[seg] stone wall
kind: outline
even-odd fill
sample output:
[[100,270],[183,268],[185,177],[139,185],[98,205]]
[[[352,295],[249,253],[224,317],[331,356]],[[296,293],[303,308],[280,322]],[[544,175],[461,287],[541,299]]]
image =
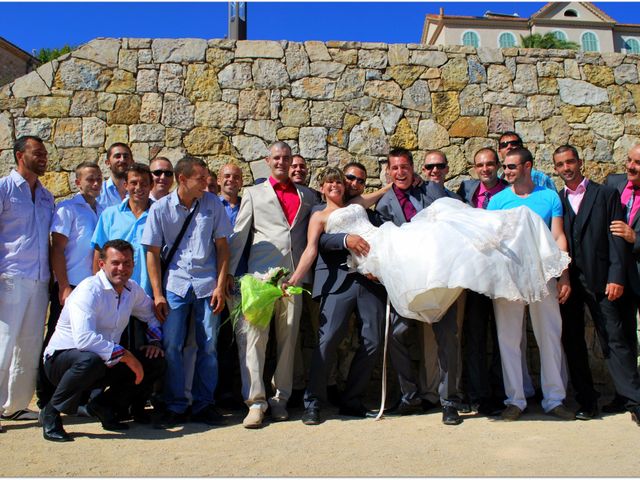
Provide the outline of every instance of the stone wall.
[[34,69],[28,63],[24,57],[16,55],[10,48],[6,47],[3,48],[2,41],[0,38],[0,87]]
[[524,49],[474,49],[470,47],[430,47],[420,44],[397,44],[338,42],[239,41],[190,39],[116,39],[100,38],[0,88],[0,174],[6,174],[13,163],[10,148],[15,137],[29,133],[45,138],[50,155],[50,170],[44,182],[59,197],[72,193],[71,171],[81,160],[103,160],[105,147],[116,140],[131,144],[135,159],[144,162],[158,153],[175,160],[187,153],[205,158],[213,168],[234,158],[243,166],[246,184],[267,173],[263,160],[269,143],[279,139],[287,141],[315,167],[358,160],[369,167],[369,186],[378,185],[383,174],[381,166],[390,147],[401,146],[414,151],[419,168],[425,149],[444,149],[450,160],[450,182],[454,184],[467,174],[473,152],[484,145],[494,145],[501,130],[517,130],[534,153],[538,167],[550,174],[552,149],[568,141],[577,146],[586,162],[586,172],[597,179],[622,168],[626,150],[640,137],[639,55],[581,53],[572,51]]

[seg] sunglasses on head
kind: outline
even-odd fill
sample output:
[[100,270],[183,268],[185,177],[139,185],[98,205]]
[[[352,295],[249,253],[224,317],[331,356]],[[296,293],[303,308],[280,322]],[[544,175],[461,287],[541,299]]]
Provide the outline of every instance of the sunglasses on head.
[[516,146],[520,147],[522,146],[522,142],[519,140],[509,140],[511,141],[499,142],[499,149],[503,149],[508,147],[509,146]]
[[159,177],[162,175],[163,175],[166,177],[172,177],[173,175],[173,171],[169,170],[157,169],[158,170],[154,170],[151,172],[154,176]]
[[505,170],[513,170],[517,169],[518,166],[522,164],[523,163],[516,163],[518,164],[512,163],[514,164],[509,164],[503,163],[502,165]]
[[447,164],[443,163],[436,163],[432,164],[426,164],[422,167],[428,171],[430,171],[434,169],[444,170],[447,166]]
[[349,180],[350,181],[355,181],[360,185],[365,185],[366,181],[366,179],[360,178],[352,174],[345,174],[345,178]]

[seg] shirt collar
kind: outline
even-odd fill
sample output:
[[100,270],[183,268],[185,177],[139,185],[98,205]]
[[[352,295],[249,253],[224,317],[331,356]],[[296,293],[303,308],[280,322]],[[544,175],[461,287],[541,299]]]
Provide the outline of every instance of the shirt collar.
[[640,187],[638,186],[634,186],[632,182],[630,181],[628,181],[625,187],[625,189],[634,190],[640,189]]
[[271,176],[268,179],[269,182],[274,189],[275,190],[288,190],[295,189],[294,183],[290,180],[289,180],[283,184]]
[[506,186],[499,181],[491,188],[487,189],[485,185],[481,182],[479,183],[478,194],[479,195],[481,195],[488,191],[491,195],[494,195],[499,192],[505,188],[505,187]]
[[[20,188],[23,183],[27,183],[26,179],[15,169],[12,169],[10,173],[11,178],[14,180],[15,184]],[[36,179],[36,189],[42,187],[41,183],[39,179]]]
[[585,177],[578,185],[575,190],[570,189],[568,186],[565,186],[567,193],[571,195],[576,195],[581,194],[586,192],[586,188],[588,183],[588,179]]
[[[103,289],[107,290],[111,290],[115,291],[114,287],[113,286],[107,277],[104,271],[105,270],[100,269],[97,273],[96,275]],[[126,285],[124,286],[124,290],[131,291],[131,289],[129,285],[130,280],[128,280]]]

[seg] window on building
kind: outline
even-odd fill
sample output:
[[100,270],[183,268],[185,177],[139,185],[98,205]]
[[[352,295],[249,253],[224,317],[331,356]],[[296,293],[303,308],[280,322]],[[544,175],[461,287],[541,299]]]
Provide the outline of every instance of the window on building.
[[564,13],[564,16],[567,17],[578,17],[578,14],[576,10],[571,9],[567,9]]
[[479,39],[478,34],[472,31],[468,31],[464,33],[462,37],[462,41],[463,45],[467,46],[471,46],[477,48],[479,47]]
[[585,32],[582,36],[582,50],[586,52],[598,52],[599,50],[598,41],[597,37],[594,33],[590,32]]
[[565,33],[563,31],[557,30],[555,31],[552,32],[552,33],[556,39],[563,41],[567,41],[567,37]]
[[504,32],[500,34],[498,39],[500,48],[508,48],[515,47],[516,45],[516,40],[515,35],[510,32]]
[[637,39],[633,38],[629,38],[625,40],[625,44],[624,48],[625,48],[627,53],[629,53],[640,54],[640,43]]

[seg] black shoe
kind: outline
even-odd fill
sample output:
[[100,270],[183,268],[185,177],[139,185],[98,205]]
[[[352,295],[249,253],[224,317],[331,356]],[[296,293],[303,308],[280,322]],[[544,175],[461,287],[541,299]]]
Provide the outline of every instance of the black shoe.
[[210,426],[217,426],[221,425],[225,423],[225,419],[217,409],[213,405],[209,405],[198,412],[192,414],[191,418],[191,422],[199,423],[203,423]]
[[148,412],[145,408],[132,408],[131,416],[134,422],[141,424],[150,424],[152,420],[152,413]]
[[461,424],[463,420],[458,413],[458,411],[455,407],[451,406],[443,406],[443,413],[442,420],[443,424],[448,425],[457,425]]
[[440,405],[435,403],[434,403],[426,399],[422,399],[421,405],[423,412],[427,412],[436,408]]
[[43,410],[44,412],[42,416],[43,426],[43,438],[46,440],[56,442],[69,442],[73,440],[63,428],[59,412],[51,405],[47,404]]
[[152,424],[153,428],[158,429],[167,429],[174,428],[186,422],[186,417],[185,413],[179,414],[174,412],[170,410],[165,410],[163,413],[152,420]]
[[625,398],[617,394],[614,398],[609,404],[605,405],[601,409],[603,413],[612,414],[621,413],[625,413],[626,409],[625,405],[627,401]]
[[591,404],[581,405],[575,414],[575,418],[579,420],[589,420],[593,419],[598,416],[598,410],[597,405],[595,403]]
[[640,425],[640,406],[636,406],[631,408],[630,413],[631,411],[631,418],[639,427]]
[[315,407],[308,407],[304,412],[301,418],[303,424],[308,425],[319,425],[321,422],[319,408]]
[[111,409],[92,400],[86,406],[88,413],[92,416],[97,418],[101,423],[103,429],[109,431],[123,431],[129,429],[129,425],[118,421]]
[[337,407],[341,407],[341,394],[336,384],[327,386],[327,399],[330,404]]
[[486,416],[497,416],[501,414],[505,407],[504,404],[499,404],[498,402],[487,399],[488,400],[481,400],[478,405],[477,410],[478,414]]
[[368,411],[363,405],[355,406],[342,405],[339,410],[339,415],[346,416],[361,418],[367,418]]
[[415,404],[411,404],[401,401],[398,405],[393,412],[394,414],[402,416],[419,414],[423,412],[422,402]]

